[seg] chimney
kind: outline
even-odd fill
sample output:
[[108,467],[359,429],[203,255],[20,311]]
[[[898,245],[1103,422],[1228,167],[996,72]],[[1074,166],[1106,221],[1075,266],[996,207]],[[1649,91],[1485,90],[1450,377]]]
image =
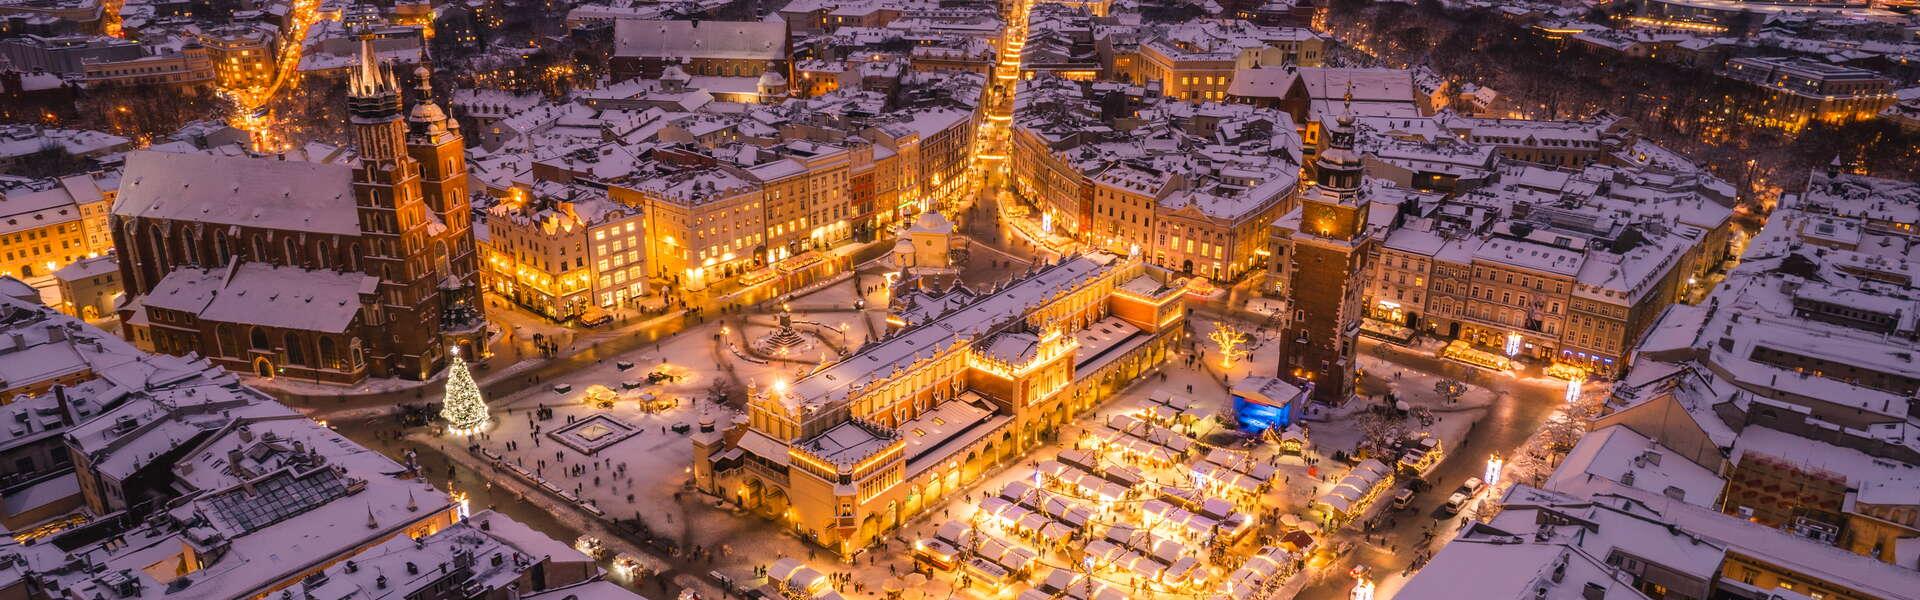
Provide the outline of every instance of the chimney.
[[1606,590],[1604,586],[1589,581],[1583,588],[1581,596],[1583,600],[1605,600]]
[[60,417],[63,425],[70,427],[75,424],[72,417],[70,403],[64,385],[57,384],[52,387],[60,412]]

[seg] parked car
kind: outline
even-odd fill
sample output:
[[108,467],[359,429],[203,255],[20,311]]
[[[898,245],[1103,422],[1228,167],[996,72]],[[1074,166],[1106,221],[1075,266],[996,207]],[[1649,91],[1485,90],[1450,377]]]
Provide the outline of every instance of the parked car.
[[1446,516],[1456,515],[1486,487],[1483,481],[1476,476],[1468,479],[1448,497],[1446,504],[1441,507],[1441,512]]
[[1398,510],[1405,510],[1411,507],[1412,501],[1415,495],[1414,491],[1410,489],[1401,489],[1394,497],[1392,505],[1393,509]]

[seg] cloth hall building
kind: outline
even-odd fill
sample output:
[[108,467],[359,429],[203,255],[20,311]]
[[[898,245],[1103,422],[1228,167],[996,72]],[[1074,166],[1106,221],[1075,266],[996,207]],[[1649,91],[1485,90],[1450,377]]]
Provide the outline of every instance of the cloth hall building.
[[1005,460],[1016,457],[1052,436],[1062,425],[1158,367],[1184,337],[1186,312],[1181,282],[1151,279],[1140,259],[1092,253],[1066,258],[982,294],[955,285],[942,293],[911,291],[896,296],[891,332],[836,362],[822,365],[790,383],[779,381],[749,390],[748,423],[694,437],[695,485],[793,528],[799,534],[846,557]]

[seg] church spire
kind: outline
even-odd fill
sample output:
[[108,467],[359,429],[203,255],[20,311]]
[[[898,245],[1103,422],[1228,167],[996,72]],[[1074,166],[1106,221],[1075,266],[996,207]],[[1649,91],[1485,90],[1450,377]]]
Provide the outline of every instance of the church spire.
[[393,160],[403,156],[405,126],[401,123],[402,103],[399,87],[390,67],[378,59],[371,38],[363,38],[358,63],[349,78],[348,103],[349,114],[356,133],[356,141],[362,158],[376,160]]
[[374,48],[373,39],[363,37],[356,67],[350,74],[349,83],[349,92],[352,97],[375,97],[390,94],[397,94],[398,86],[395,82],[392,71],[380,61]]
[[350,114],[355,123],[373,123],[394,119],[400,112],[399,87],[396,83],[390,68],[377,58],[372,41],[370,38],[362,40],[358,64],[350,75],[348,101]]

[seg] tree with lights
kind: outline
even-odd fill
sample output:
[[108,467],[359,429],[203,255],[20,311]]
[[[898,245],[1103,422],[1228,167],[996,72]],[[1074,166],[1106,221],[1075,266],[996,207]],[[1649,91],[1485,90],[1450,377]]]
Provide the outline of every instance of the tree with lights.
[[1451,379],[1443,379],[1436,382],[1434,388],[1436,392],[1444,399],[1447,405],[1452,405],[1458,402],[1463,395],[1468,391],[1468,386],[1460,381]]
[[1243,347],[1248,340],[1247,336],[1229,324],[1223,322],[1216,327],[1209,337],[1217,345],[1222,358],[1222,368],[1231,369],[1239,360],[1247,355],[1247,350]]
[[440,415],[447,423],[449,428],[457,433],[471,433],[484,427],[490,420],[487,405],[476,383],[456,348],[451,354],[451,363],[448,368],[448,376]]

